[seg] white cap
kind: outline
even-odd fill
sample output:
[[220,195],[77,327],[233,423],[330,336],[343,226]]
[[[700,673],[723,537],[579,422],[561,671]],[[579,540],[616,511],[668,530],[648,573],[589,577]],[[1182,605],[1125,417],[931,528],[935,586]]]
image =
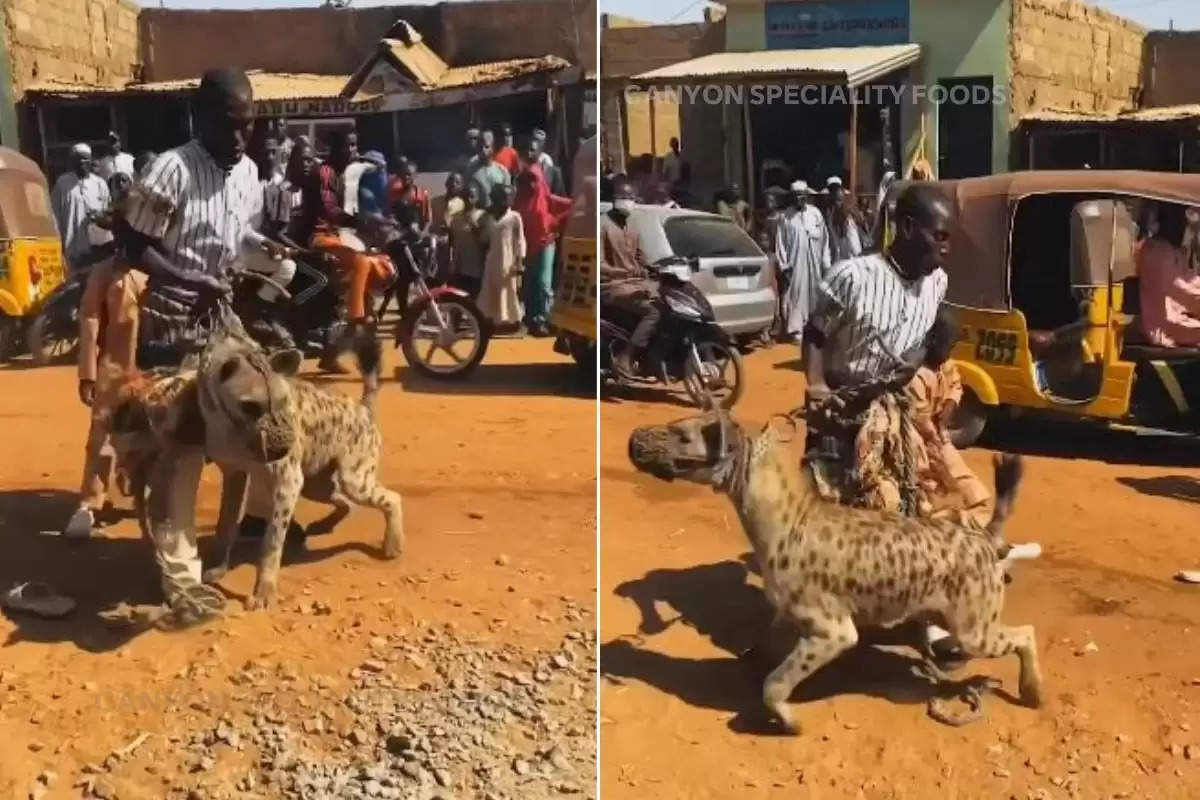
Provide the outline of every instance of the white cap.
[[92,157],[92,150],[88,144],[84,143],[77,143],[71,147],[71,153],[76,156],[88,157]]
[[805,180],[797,180],[792,183],[790,188],[793,193],[801,193],[810,194],[812,191]]
[[835,186],[843,186],[843,182],[841,178],[835,175],[828,178],[826,182],[827,188],[831,188]]

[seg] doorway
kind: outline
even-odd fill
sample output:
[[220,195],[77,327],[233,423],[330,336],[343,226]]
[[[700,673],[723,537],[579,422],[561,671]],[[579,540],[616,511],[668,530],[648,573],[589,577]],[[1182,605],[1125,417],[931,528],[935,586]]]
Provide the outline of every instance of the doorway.
[[982,77],[947,79],[939,82],[936,94],[941,102],[937,107],[938,129],[938,179],[956,179],[988,175],[992,173],[993,125],[993,77]]

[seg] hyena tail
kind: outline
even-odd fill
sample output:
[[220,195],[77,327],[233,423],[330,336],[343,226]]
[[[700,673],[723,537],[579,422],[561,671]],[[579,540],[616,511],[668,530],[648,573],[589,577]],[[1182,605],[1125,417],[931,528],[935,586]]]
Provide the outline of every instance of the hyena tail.
[[363,393],[361,402],[368,410],[373,419],[376,415],[377,401],[380,388],[380,379],[382,356],[382,350],[374,329],[368,329],[355,338],[354,351],[363,380]]
[[1010,546],[1006,544],[1003,535],[1003,528],[1013,511],[1020,484],[1023,478],[1024,468],[1023,459],[1019,455],[1000,453],[994,456],[995,503],[992,518],[986,528],[987,536],[997,550],[999,556],[1002,560],[1007,557]]

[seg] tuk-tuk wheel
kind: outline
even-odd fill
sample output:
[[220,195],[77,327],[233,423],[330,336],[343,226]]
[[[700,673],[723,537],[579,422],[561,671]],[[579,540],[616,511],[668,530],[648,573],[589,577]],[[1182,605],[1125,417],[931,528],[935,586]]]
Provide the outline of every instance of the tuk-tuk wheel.
[[8,361],[20,354],[24,344],[23,327],[20,319],[0,314],[0,361]]
[[962,400],[952,417],[948,426],[949,437],[954,446],[959,449],[965,449],[974,445],[985,429],[988,417],[988,409],[971,389],[964,387],[963,391]]

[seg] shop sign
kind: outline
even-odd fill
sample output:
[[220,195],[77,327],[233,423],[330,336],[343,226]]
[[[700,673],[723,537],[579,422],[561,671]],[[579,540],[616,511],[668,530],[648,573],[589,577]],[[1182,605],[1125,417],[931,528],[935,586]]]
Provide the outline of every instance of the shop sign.
[[796,49],[900,44],[909,42],[909,0],[768,0],[765,9],[767,49]]

